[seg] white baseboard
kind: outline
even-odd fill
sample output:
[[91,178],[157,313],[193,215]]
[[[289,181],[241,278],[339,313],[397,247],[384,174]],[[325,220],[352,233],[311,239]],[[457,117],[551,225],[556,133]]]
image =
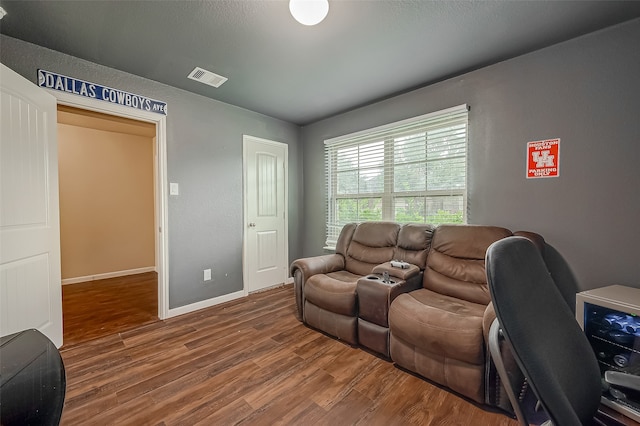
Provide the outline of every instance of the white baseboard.
[[242,290],[237,292],[227,294],[194,303],[176,308],[169,309],[167,318],[169,318],[203,309],[240,298],[248,295],[246,291]]
[[79,283],[110,278],[120,277],[125,276],[143,273],[156,271],[155,265],[150,267],[138,268],[134,269],[105,273],[88,276],[77,277],[73,278],[62,279],[62,285],[65,285]]
[[289,283],[289,279],[288,279],[284,281],[286,282],[275,284],[271,286],[264,287],[256,290],[249,291],[248,294],[252,294],[259,293],[271,290],[277,288],[285,286],[293,283],[293,278]]
[[294,278],[292,277],[288,277],[285,281],[284,285],[293,284],[294,282]]

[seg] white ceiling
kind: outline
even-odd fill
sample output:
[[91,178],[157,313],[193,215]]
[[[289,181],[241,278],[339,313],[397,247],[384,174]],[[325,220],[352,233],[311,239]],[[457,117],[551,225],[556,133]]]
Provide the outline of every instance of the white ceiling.
[[[304,125],[335,114],[538,49],[640,16],[640,1],[545,1],[503,0],[499,1],[331,0],[328,17],[316,27],[305,27],[291,17],[286,0],[136,1],[20,1],[0,0],[0,5],[9,13],[0,22],[1,33],[78,57],[300,125]],[[230,78],[218,89],[190,80],[186,77],[197,66]]]

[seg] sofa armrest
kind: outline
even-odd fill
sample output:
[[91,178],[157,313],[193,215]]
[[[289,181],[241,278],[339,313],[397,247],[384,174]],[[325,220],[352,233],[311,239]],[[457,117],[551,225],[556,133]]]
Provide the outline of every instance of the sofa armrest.
[[292,276],[297,269],[301,270],[305,276],[307,278],[313,275],[320,274],[324,274],[341,270],[343,270],[345,266],[344,257],[338,254],[328,254],[319,256],[298,259],[292,262],[290,269]]
[[383,275],[384,272],[388,272],[389,275],[406,281],[420,273],[420,269],[417,265],[409,264],[408,268],[404,269],[392,266],[390,261],[385,263],[378,265],[373,268],[372,273],[375,274]]
[[482,325],[483,331],[484,342],[488,344],[489,338],[489,334],[492,323],[496,319],[496,315],[494,307],[491,301],[487,306],[484,312]]
[[337,271],[344,269],[345,265],[344,256],[337,254],[330,254],[326,255],[297,259],[290,265],[290,273],[294,281],[294,288],[296,304],[296,318],[300,321],[304,321],[303,309],[304,305],[304,285],[309,277],[318,274],[324,274]]
[[423,276],[423,272],[419,270],[419,273],[412,276],[406,279],[405,282],[400,285],[394,286],[391,291],[389,297],[389,306],[397,296],[403,293],[408,293],[417,289],[422,288]]

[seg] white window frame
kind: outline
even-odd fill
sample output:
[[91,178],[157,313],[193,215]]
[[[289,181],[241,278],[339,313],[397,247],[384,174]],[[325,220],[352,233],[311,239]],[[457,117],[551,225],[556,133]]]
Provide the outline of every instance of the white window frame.
[[[439,196],[454,197],[462,197],[462,223],[467,223],[468,151],[469,130],[468,125],[468,106],[464,104],[458,106],[408,119],[330,139],[324,141],[325,145],[325,167],[327,190],[326,215],[327,221],[325,249],[333,250],[341,230],[345,223],[338,223],[337,217],[337,204],[339,199],[381,199],[382,220],[391,221],[395,220],[394,200],[398,197],[435,197]],[[420,191],[394,192],[394,154],[394,140],[405,134],[419,132],[423,129],[431,130],[464,124],[465,135],[464,144],[464,171],[464,186],[459,188],[437,189],[425,189]],[[383,190],[375,192],[360,192],[359,188],[356,193],[338,194],[337,184],[338,178],[338,165],[337,154],[339,149],[360,147],[369,143],[384,141],[383,178]],[[425,165],[431,160],[425,159]],[[353,169],[360,171],[363,167]],[[367,220],[359,219],[360,223]],[[456,157],[462,158],[462,153]],[[431,222],[435,225],[440,224]]]

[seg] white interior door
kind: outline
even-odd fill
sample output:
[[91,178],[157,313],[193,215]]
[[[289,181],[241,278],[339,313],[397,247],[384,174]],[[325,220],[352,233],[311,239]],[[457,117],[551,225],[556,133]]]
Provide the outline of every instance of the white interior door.
[[0,284],[0,336],[35,327],[52,340],[57,347],[62,346],[62,311],[60,253],[57,144],[56,133],[57,114],[55,98],[0,63]]
[[287,276],[288,251],[287,220],[287,161],[288,145],[245,135],[243,139],[244,155],[244,216],[245,222],[243,262],[245,289],[250,292],[284,283]]

